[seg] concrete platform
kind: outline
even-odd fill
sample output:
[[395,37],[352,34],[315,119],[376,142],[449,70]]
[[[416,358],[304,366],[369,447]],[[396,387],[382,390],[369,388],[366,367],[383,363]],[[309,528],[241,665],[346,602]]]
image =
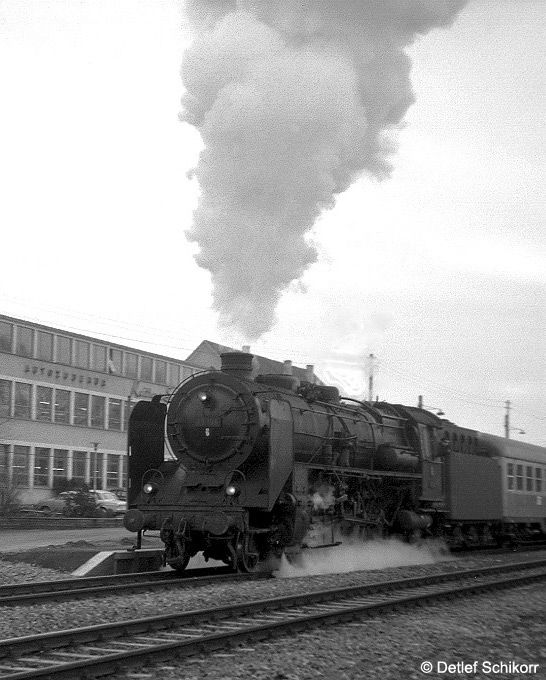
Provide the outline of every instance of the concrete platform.
[[155,549],[142,549],[138,550],[130,550],[100,551],[72,573],[74,577],[113,575],[152,571],[158,571],[162,566],[162,560],[163,550]]

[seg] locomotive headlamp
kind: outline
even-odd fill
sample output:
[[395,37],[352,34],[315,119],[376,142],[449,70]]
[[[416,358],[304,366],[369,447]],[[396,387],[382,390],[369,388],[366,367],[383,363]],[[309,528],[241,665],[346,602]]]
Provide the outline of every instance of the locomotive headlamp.
[[201,391],[203,392],[199,392],[198,397],[201,402],[204,403],[210,400],[210,396],[208,393]]
[[145,483],[143,487],[143,492],[148,495],[153,495],[153,494],[157,493],[158,489],[157,485],[153,483]]
[[226,487],[225,493],[229,496],[234,497],[239,494],[239,490],[240,491],[238,487],[232,484],[230,484],[230,485]]

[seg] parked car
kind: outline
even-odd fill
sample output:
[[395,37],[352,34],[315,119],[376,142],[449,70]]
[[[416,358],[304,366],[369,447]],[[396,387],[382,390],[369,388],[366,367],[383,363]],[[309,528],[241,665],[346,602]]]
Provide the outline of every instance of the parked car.
[[[85,493],[95,502],[97,514],[103,516],[113,516],[125,514],[126,509],[126,502],[119,499],[113,492],[104,490],[91,490]],[[56,497],[50,498],[43,501],[36,505],[37,509],[48,514],[66,514],[74,503],[76,496],[82,492],[74,491],[66,491],[61,493]]]

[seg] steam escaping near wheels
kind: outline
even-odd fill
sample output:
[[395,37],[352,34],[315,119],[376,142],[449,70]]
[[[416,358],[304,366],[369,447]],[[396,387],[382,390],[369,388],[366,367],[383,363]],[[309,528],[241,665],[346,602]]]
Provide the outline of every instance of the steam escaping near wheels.
[[307,236],[322,211],[333,207],[335,198],[363,174],[382,180],[390,175],[396,132],[414,99],[410,78],[411,63],[406,50],[417,38],[435,28],[449,26],[467,0],[234,0],[187,0],[185,25],[191,25],[193,41],[183,58],[182,76],[185,89],[181,119],[197,128],[205,145],[193,174],[200,186],[199,202],[188,237],[199,244],[198,264],[212,273],[214,305],[224,323],[241,331],[248,340],[256,339],[271,328],[275,320],[275,307],[284,289],[317,260],[317,251]]
[[377,539],[365,543],[359,542],[345,542],[338,546],[314,550],[308,550],[300,554],[297,560],[288,560],[284,555],[274,575],[278,578],[286,578],[379,569],[407,566],[431,564],[441,561],[451,559],[448,548],[441,539],[428,540],[414,544],[409,544],[395,538]]

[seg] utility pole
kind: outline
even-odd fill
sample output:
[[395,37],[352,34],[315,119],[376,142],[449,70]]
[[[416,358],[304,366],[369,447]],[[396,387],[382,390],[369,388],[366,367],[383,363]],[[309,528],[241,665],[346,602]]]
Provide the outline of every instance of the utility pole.
[[375,357],[373,353],[370,353],[368,357],[368,400],[371,404],[373,400],[373,385],[375,362]]
[[511,402],[507,399],[505,403],[506,407],[506,413],[504,417],[505,438],[510,438],[510,416]]
[[97,490],[97,452],[99,444],[99,442],[93,442],[92,444],[94,449],[93,462],[93,473],[92,478],[93,486],[93,490]]

